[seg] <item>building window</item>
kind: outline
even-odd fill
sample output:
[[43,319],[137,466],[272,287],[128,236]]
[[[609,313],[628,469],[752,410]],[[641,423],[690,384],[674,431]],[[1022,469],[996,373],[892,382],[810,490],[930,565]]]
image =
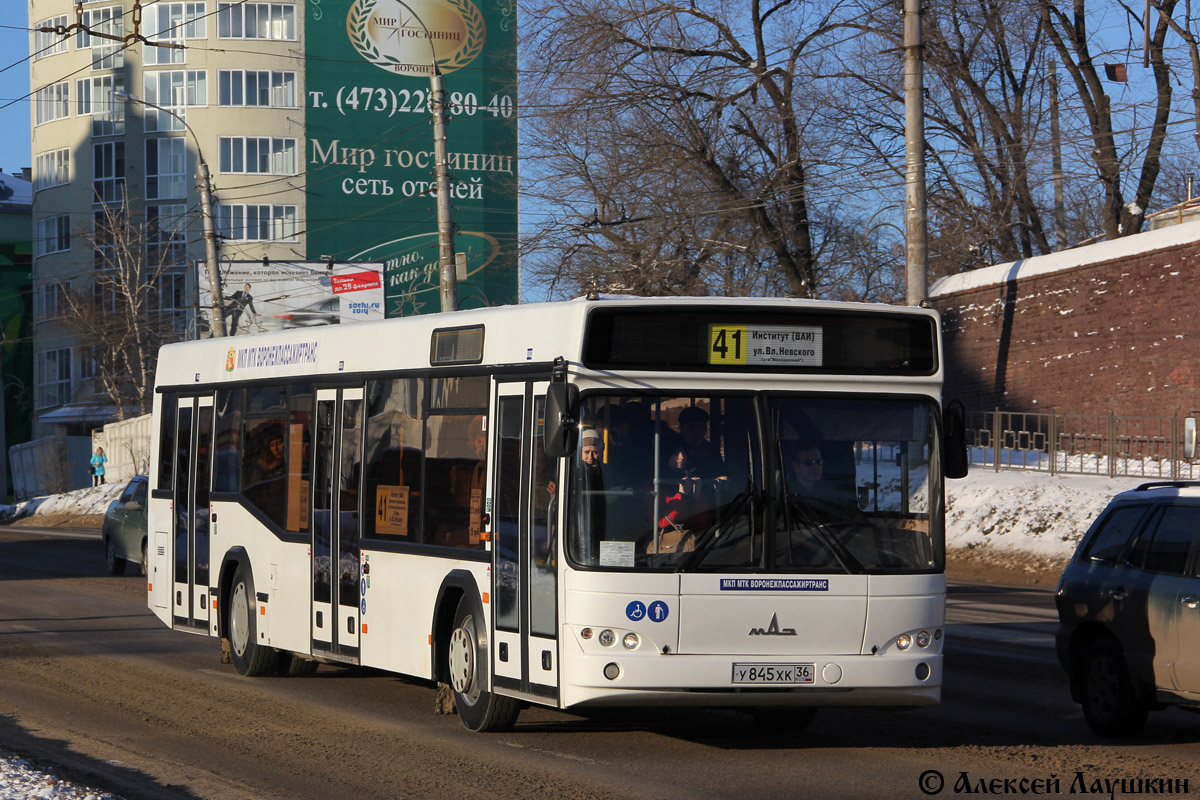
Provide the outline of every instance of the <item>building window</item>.
[[179,137],[148,139],[145,144],[146,148],[145,172],[146,176],[146,200],[186,198],[187,194],[186,172],[187,168],[186,144],[184,139]]
[[225,238],[244,241],[269,241],[294,240],[297,234],[296,219],[296,206],[284,205],[221,205],[219,211],[220,232]]
[[91,31],[108,34],[120,38],[124,36],[124,12],[121,5],[84,11],[81,20],[84,28],[76,34],[76,49],[92,49],[92,70],[104,70],[119,69],[124,66],[123,55],[125,46],[124,42],[91,35]]
[[34,316],[37,321],[53,320],[60,317],[65,313],[67,306],[64,287],[58,281],[37,287],[34,292]]
[[34,181],[35,191],[39,191],[46,188],[70,183],[70,149],[62,149],[38,154],[35,163],[35,177]]
[[36,225],[35,256],[41,256],[53,253],[66,251],[70,249],[70,215],[58,215],[37,220]]
[[35,95],[36,115],[35,121],[37,125],[69,117],[69,89],[68,82],[64,81],[59,83],[50,85],[36,91]]
[[95,346],[83,346],[78,348],[77,347],[78,355],[79,377],[81,381],[94,379],[98,374],[97,364],[95,356],[96,352]]
[[186,204],[164,204],[146,206],[146,231],[147,265],[153,268],[186,264]]
[[218,38],[285,40],[296,40],[295,9],[293,4],[277,3],[222,2],[218,4]]
[[93,168],[94,202],[106,203],[119,202],[124,199],[125,179],[125,165],[124,142],[117,141],[93,144]]
[[33,56],[35,60],[56,54],[68,52],[69,40],[67,36],[41,30],[43,28],[65,28],[68,23],[68,17],[64,15],[43,20],[34,25],[34,37]]
[[219,137],[219,171],[225,173],[292,175],[296,174],[296,140],[291,138],[251,137]]
[[295,73],[286,71],[267,71],[223,70],[218,74],[219,88],[219,106],[249,106],[287,108],[296,107]]
[[163,113],[147,105],[145,109],[145,132],[180,131],[185,129],[184,120],[187,106],[203,106],[207,104],[207,73],[202,70],[147,71],[143,76],[144,98],[147,103],[152,103],[176,114]]
[[186,63],[186,50],[181,47],[186,39],[207,38],[206,25],[205,2],[161,2],[144,9],[143,28],[150,32],[147,38],[153,43],[160,42],[164,44],[179,45],[179,47],[162,47],[146,44],[143,49],[144,66]]
[[72,354],[70,348],[63,348],[36,353],[35,372],[36,404],[38,409],[64,405],[71,401],[71,368]]
[[103,136],[122,135],[124,131],[124,119],[125,103],[113,96],[114,91],[123,90],[123,79],[119,76],[106,75],[81,79],[76,82],[77,116],[92,115],[92,137]]

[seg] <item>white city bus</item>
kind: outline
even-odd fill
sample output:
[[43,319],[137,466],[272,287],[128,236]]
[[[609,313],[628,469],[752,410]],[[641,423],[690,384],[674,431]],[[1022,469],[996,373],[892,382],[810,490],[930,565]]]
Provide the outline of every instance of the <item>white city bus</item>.
[[932,310],[793,300],[603,297],[173,344],[160,351],[155,394],[148,597],[151,610],[173,629],[229,639],[234,666],[241,675],[305,674],[321,663],[361,665],[450,684],[462,722],[472,730],[504,730],[529,702],[555,707],[696,705],[740,708],[799,727],[821,706],[935,704],[940,698],[944,612],[944,476],[966,472],[959,414],[942,414],[938,318]]

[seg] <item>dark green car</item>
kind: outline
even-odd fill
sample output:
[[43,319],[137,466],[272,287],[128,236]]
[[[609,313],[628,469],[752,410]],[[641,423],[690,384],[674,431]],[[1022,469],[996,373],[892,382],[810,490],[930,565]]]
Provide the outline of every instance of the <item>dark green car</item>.
[[124,575],[127,561],[141,565],[142,574],[146,573],[147,555],[147,505],[148,476],[140,475],[132,478],[117,499],[112,502],[106,512],[102,526],[102,536],[104,545],[106,565],[111,575]]

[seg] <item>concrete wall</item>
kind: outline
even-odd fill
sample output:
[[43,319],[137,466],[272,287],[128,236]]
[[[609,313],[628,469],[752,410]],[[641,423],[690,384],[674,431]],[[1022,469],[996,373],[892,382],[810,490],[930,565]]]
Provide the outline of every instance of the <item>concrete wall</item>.
[[1094,413],[1112,410],[1119,414],[1185,415],[1200,408],[1200,321],[1196,310],[1200,293],[1200,222],[1187,224],[1026,261],[979,270],[939,281],[932,289],[930,301],[942,314],[947,364],[945,398],[961,400],[971,410],[1007,409]]
[[124,482],[138,474],[148,474],[150,455],[151,414],[141,416],[105,425],[102,429],[94,432],[92,439],[92,453],[98,447],[104,447],[108,460],[106,466],[106,479],[108,483]]

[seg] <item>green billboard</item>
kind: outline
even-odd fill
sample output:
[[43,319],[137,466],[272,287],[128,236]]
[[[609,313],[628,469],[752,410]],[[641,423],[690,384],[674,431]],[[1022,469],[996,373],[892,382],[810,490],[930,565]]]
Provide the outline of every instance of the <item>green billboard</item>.
[[430,76],[435,62],[444,77],[447,112],[447,144],[455,251],[458,263],[460,308],[517,303],[517,211],[516,0],[308,0],[306,25],[307,251],[308,260],[368,261],[385,263],[385,312],[388,318],[441,311],[433,129],[430,107]]

